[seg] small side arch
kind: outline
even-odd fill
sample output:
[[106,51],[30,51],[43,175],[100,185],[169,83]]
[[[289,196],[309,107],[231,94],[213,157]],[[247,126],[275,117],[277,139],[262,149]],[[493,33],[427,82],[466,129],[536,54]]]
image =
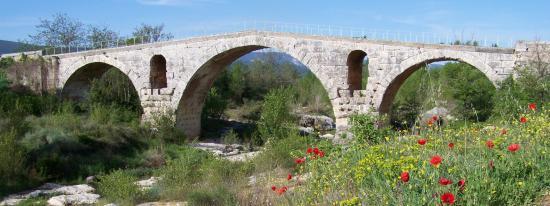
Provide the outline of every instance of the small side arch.
[[155,89],[166,88],[167,86],[167,79],[166,75],[167,71],[166,66],[166,60],[164,56],[162,55],[155,55],[151,58],[150,63],[150,74],[149,78],[150,86],[151,89]]
[[350,90],[360,90],[362,86],[363,73],[363,66],[364,60],[367,55],[365,51],[359,50],[355,50],[351,52],[350,52],[347,59],[348,72],[348,76],[347,81],[349,87],[347,88]]

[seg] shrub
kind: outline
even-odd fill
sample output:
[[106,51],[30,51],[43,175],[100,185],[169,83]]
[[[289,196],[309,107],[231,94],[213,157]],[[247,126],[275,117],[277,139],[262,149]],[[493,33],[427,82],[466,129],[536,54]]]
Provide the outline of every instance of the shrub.
[[100,104],[108,106],[115,105],[118,107],[124,108],[127,110],[134,111],[139,114],[142,110],[140,103],[139,96],[130,79],[123,73],[119,70],[115,68],[111,68],[104,73],[100,78],[92,81],[88,101],[92,104]]
[[382,122],[386,120],[377,119],[379,118],[368,114],[357,114],[350,116],[349,120],[351,125],[350,130],[356,139],[362,142],[373,143],[378,143],[382,141],[388,135],[390,131],[386,128],[382,128]]
[[265,146],[265,149],[256,157],[252,161],[255,167],[256,171],[263,172],[267,171],[271,171],[277,168],[291,168],[294,164],[292,153],[296,151],[301,151],[305,149],[314,142],[313,138],[301,136],[295,134],[288,136],[268,142]]
[[225,133],[222,137],[222,143],[225,144],[239,144],[240,142],[240,140],[237,133],[235,133],[233,129],[230,129],[229,131]]
[[195,189],[194,187],[189,187],[200,181],[201,170],[199,170],[203,161],[208,161],[209,155],[203,151],[201,151],[194,149],[185,147],[171,152],[169,155],[176,158],[167,161],[167,165],[159,171],[159,176],[164,178],[159,182],[161,197],[165,199],[184,199],[189,193]]
[[101,195],[110,201],[114,202],[121,205],[134,205],[143,197],[143,193],[140,189],[135,183],[138,179],[122,170],[116,170],[107,175],[100,176],[98,184],[98,190]]
[[233,205],[237,205],[235,195],[230,192],[226,188],[218,186],[214,186],[213,188],[204,189],[200,189],[194,190],[189,193],[187,201],[190,205],[203,206],[218,206]]
[[[549,171],[549,132],[548,110],[536,110],[520,114],[528,120],[523,124],[517,119],[491,129],[482,129],[485,125],[471,124],[465,127],[447,128],[440,130],[422,130],[422,136],[408,135],[402,136],[392,135],[387,141],[376,144],[366,144],[360,141],[354,141],[350,144],[330,152],[328,156],[320,161],[308,161],[304,167],[311,175],[304,187],[295,189],[294,197],[295,204],[314,205],[328,205],[336,203],[357,203],[354,199],[359,198],[361,205],[383,204],[388,205],[441,205],[441,194],[449,192],[453,194],[457,205],[530,205],[547,190],[550,184]],[[437,154],[443,161],[435,167],[431,160]],[[443,185],[441,178],[452,180],[451,185]],[[519,150],[509,149],[511,144],[520,144]],[[486,146],[489,139],[495,143],[491,148]],[[427,139],[427,143],[420,145],[418,139]],[[409,173],[406,179],[401,179],[404,171]],[[466,183],[461,186],[461,179]]]
[[292,117],[290,114],[289,102],[290,98],[290,88],[279,88],[270,91],[265,97],[262,107],[260,119],[258,122],[258,130],[261,137],[264,142],[271,139],[283,138],[289,135],[292,127],[291,125]]
[[26,183],[24,179],[25,176],[28,172],[25,167],[24,162],[25,164],[24,150],[17,144],[17,140],[15,131],[11,130],[12,131],[5,131],[0,132],[0,162],[3,164],[0,164],[0,194],[7,193],[10,188],[23,186]]
[[217,118],[217,119],[221,118],[228,104],[227,100],[219,94],[219,92],[216,87],[212,87],[209,91],[208,95],[205,101],[202,114],[203,116],[203,120],[210,117],[213,118]]

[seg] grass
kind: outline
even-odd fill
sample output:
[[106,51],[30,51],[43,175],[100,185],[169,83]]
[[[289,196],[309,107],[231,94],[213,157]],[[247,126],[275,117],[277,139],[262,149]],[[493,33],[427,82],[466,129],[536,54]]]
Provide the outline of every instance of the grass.
[[[550,188],[550,179],[546,174],[550,173],[549,110],[544,111],[528,112],[523,115],[529,120],[523,124],[517,120],[510,122],[502,122],[492,129],[483,129],[487,124],[475,124],[467,127],[451,128],[432,128],[422,131],[421,136],[401,135],[392,135],[384,137],[385,141],[373,144],[369,144],[362,141],[356,141],[345,147],[328,153],[328,158],[318,161],[313,161],[306,165],[304,172],[312,174],[312,178],[307,184],[294,190],[291,194],[287,194],[294,204],[319,205],[340,204],[344,205],[353,202],[369,205],[375,204],[394,205],[437,205],[444,204],[441,199],[443,193],[451,192],[455,199],[455,205],[518,205],[531,204]],[[443,161],[437,168],[430,163],[431,158],[436,155],[442,156]],[[452,180],[452,185],[443,186],[438,183],[440,177]],[[410,179],[407,183],[400,179],[400,174],[405,171],[409,172]],[[520,144],[520,149],[514,153],[507,148],[513,144]],[[427,144],[421,146],[416,142],[421,138],[428,139]],[[489,139],[496,145],[492,149],[485,146]],[[456,184],[463,179],[466,185],[462,188]],[[507,130],[506,134],[502,134],[502,129]],[[449,147],[449,143],[453,143],[453,148]]]

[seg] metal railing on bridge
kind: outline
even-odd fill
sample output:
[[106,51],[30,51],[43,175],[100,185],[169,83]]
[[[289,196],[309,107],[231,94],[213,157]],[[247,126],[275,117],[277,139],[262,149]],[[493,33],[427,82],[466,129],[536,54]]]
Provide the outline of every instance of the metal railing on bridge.
[[137,36],[121,37],[110,41],[92,42],[87,44],[83,44],[60,47],[50,47],[43,49],[43,55],[52,55],[59,54],[120,47],[174,40],[179,40],[204,36],[213,36],[246,31],[253,31],[278,32],[317,36],[338,37],[342,38],[361,39],[431,44],[458,45],[466,45],[484,47],[514,48],[516,41],[512,38],[507,38],[499,36],[491,36],[475,34],[471,34],[467,38],[461,35],[450,33],[411,32],[390,30],[383,30],[313,24],[300,24],[276,22],[267,22],[253,21],[236,24],[212,25],[208,27],[195,27],[184,31],[173,33],[175,38],[166,38],[160,35],[144,36]]

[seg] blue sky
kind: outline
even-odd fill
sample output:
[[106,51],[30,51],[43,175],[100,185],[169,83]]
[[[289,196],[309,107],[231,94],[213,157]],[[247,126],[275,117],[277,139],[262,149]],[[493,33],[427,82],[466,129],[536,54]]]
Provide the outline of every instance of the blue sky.
[[350,1],[338,0],[327,1],[319,0],[275,0],[271,1],[261,0],[16,0],[1,0],[2,10],[0,14],[0,40],[14,40],[25,39],[35,31],[35,26],[41,18],[49,18],[55,13],[62,12],[79,19],[86,24],[105,25],[126,36],[141,23],[155,24],[164,23],[168,31],[174,33],[176,37],[183,36],[187,32],[216,29],[240,25],[244,22],[261,21],[270,21],[307,24],[319,24],[383,30],[394,30],[410,32],[451,33],[457,36],[485,35],[492,36],[498,35],[505,38],[550,40],[550,1],[544,0],[474,0],[393,0],[373,1],[365,0]]

